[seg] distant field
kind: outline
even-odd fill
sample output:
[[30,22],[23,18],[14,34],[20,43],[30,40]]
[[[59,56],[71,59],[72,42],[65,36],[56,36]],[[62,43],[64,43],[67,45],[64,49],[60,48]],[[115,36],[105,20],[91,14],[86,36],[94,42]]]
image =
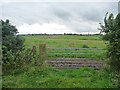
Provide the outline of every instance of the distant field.
[[101,48],[105,48],[105,44],[104,43],[100,37],[99,35],[89,36],[72,35],[71,35],[38,35],[34,36],[23,36],[25,39],[25,45],[28,47],[33,47],[31,46],[40,44],[44,43],[47,44],[47,47],[58,48],[66,48],[64,47],[68,48],[70,47],[74,48],[72,47],[78,48],[82,48],[83,45],[87,45],[92,48],[92,47]]
[[[105,42],[103,41],[99,35],[94,35],[90,36],[86,35],[87,36],[83,35],[84,36],[78,35],[36,35],[34,36],[23,36],[25,39],[25,45],[28,49],[29,46],[30,48],[35,45],[36,46],[38,46],[40,44],[46,44],[47,46],[47,48],[84,48],[84,46],[88,46],[88,48],[106,48]],[[86,50],[76,50],[78,51],[74,50],[51,50],[47,49],[48,55],[48,57],[52,57],[50,58],[57,57],[68,57],[73,58],[71,57],[86,58],[97,58],[95,59],[104,58],[105,56],[105,50],[88,50],[90,49]]]

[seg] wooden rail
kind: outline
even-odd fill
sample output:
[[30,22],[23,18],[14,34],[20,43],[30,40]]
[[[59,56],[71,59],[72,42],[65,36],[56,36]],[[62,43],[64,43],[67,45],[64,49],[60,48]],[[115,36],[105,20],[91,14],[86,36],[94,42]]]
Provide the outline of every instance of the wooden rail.
[[47,53],[50,54],[62,54],[67,55],[72,54],[76,55],[77,53],[77,55],[84,54],[94,54],[92,53],[84,53],[86,52],[82,53],[81,52],[79,53],[80,52],[76,53],[70,52],[72,53]]
[[46,49],[53,50],[107,50],[104,48],[48,48]]

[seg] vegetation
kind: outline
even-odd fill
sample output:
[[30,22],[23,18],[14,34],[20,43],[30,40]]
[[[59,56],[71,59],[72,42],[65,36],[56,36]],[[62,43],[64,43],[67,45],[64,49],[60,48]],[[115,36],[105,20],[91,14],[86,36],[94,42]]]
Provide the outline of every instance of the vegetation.
[[8,61],[7,56],[7,52],[12,51],[10,52],[15,53],[19,50],[22,50],[23,48],[24,39],[18,36],[15,35],[18,33],[16,27],[10,24],[9,21],[10,20],[2,21],[1,19],[0,23],[2,23],[2,43],[3,57],[2,59],[4,64],[5,63]]
[[31,53],[32,50],[30,49],[24,49],[26,50],[18,51],[16,53],[12,53],[12,51],[9,51],[5,54],[7,54],[7,58],[9,61],[5,63],[2,64],[3,68],[2,66],[3,74],[4,75],[11,75],[9,74],[13,75],[15,72],[16,71],[21,72],[19,71],[24,70],[28,68],[30,68],[26,66],[33,65],[34,65],[35,61],[38,56],[37,53],[34,58],[32,51]]
[[[100,59],[104,59],[106,56],[106,50],[103,49],[106,48],[105,42],[103,41],[99,35],[39,35],[33,36],[29,35],[27,36],[23,36],[25,39],[25,41],[24,46],[25,44],[26,48],[28,48],[32,47],[34,45],[38,46],[41,43],[45,43],[47,45],[47,49],[48,57],[51,58],[61,57],[70,58],[92,58],[100,60]],[[85,46],[86,50],[64,50],[56,49],[52,50],[49,48],[63,48],[61,49],[66,48],[84,48],[84,45],[86,45],[90,47],[88,48],[87,49]],[[96,50],[99,48],[104,48],[100,50]],[[94,48],[90,50],[89,49],[91,48]]]
[[25,39],[25,46],[28,47],[32,47],[33,45],[37,45],[41,43],[46,43],[47,45],[47,47],[52,48],[70,48],[68,47],[75,48],[81,48],[84,46],[82,45],[87,45],[91,48],[95,48],[93,47],[100,48],[105,48],[106,46],[104,43],[104,42],[99,35],[90,35],[92,36],[84,35],[85,36],[77,35],[38,35],[34,36],[23,36]]
[[44,68],[37,67],[33,66],[35,67],[29,67],[29,69],[25,71],[25,70],[20,74],[15,73],[17,74],[7,76],[3,76],[3,87],[12,88],[114,88],[116,87],[113,82],[113,80],[116,80],[113,77],[113,73],[109,71],[105,70],[95,70],[92,68],[86,68],[86,67],[78,69],[57,69],[50,67],[42,67]]
[[113,14],[110,14],[107,19],[107,14],[109,13],[107,13],[104,20],[105,25],[102,25],[101,23],[101,29],[100,29],[102,33],[105,33],[105,35],[103,35],[103,39],[109,42],[107,43],[108,51],[108,57],[110,61],[111,68],[115,70],[116,72],[117,70],[118,80],[119,80],[118,83],[118,87],[120,87],[120,13],[114,18]]
[[[93,68],[89,68],[85,67],[78,69],[58,69],[46,66],[44,67],[35,66],[34,64],[26,64],[24,69],[16,69],[12,71],[14,71],[12,74],[8,73],[8,74],[3,76],[3,87],[12,88],[110,88],[110,87],[112,88],[116,87],[116,78],[113,78],[114,75],[115,74],[107,69],[105,70],[94,70]],[[91,40],[88,39],[84,40],[83,39],[79,40],[79,37],[75,35],[76,38],[73,37],[75,36],[67,36],[66,38],[66,35],[56,36],[55,37],[53,36],[55,35],[48,37],[50,36],[44,35],[42,36],[40,35],[36,36],[23,36],[25,39],[25,43],[23,44],[28,46],[25,48],[29,48],[33,46],[33,45],[37,45],[41,43],[47,43],[47,47],[51,46],[51,48],[55,46],[56,48],[60,48],[67,47],[71,48],[68,43],[66,43],[67,38],[70,37],[74,39],[71,39],[68,41],[75,40],[76,43],[74,44],[79,44],[78,47],[78,48],[82,48],[86,43],[88,43],[87,45],[91,48],[101,48],[105,47],[104,43],[100,38],[99,41],[93,39]],[[59,52],[62,54],[63,53],[70,53],[70,51],[68,50],[50,50],[46,52],[56,53]],[[71,51],[72,53],[76,52],[80,53],[81,52],[87,53],[83,55],[89,58],[93,56],[86,54],[92,52],[89,50],[82,50],[80,51]],[[94,54],[97,53],[101,56],[100,51],[95,50],[95,52],[93,49]],[[59,44],[58,40],[63,42],[64,43],[59,45]],[[96,42],[100,42],[101,44],[102,45],[94,43]],[[52,58],[56,56],[54,56],[50,55]],[[87,36],[84,36],[84,38],[87,38]],[[69,58],[71,55],[72,54],[69,54]],[[96,37],[100,37],[98,36],[93,36]],[[101,53],[103,52],[101,49]],[[92,45],[93,43],[95,45]],[[80,44],[78,43],[81,42]],[[93,37],[92,35],[91,37]],[[59,40],[58,38],[59,36]],[[51,37],[52,39],[50,39]],[[73,47],[75,47],[74,45]],[[64,56],[63,54],[62,56]],[[56,57],[58,57],[57,55]],[[61,38],[63,39],[60,39]],[[92,44],[91,43],[92,41]],[[114,79],[111,79],[112,78]]]
[[83,45],[83,48],[89,48],[89,46],[85,45]]
[[[36,61],[33,59],[35,59],[32,54],[32,50],[30,49],[25,49],[24,46],[24,38],[20,36],[15,35],[18,33],[16,27],[10,24],[9,21],[9,20],[4,21],[2,20],[0,21],[2,24],[2,53],[3,55],[2,60],[3,72],[4,76],[6,74],[13,74],[15,69],[19,70],[24,69],[25,66],[31,62],[32,62]],[[37,58],[37,55],[36,56]]]
[[[51,58],[58,57],[75,57],[76,54],[72,56],[72,53],[79,53],[81,54],[76,57],[82,58],[80,57],[89,58],[94,58],[98,59],[105,58],[105,54],[106,50],[100,49],[102,50],[93,50],[95,49],[106,48],[106,45],[105,45],[103,40],[101,39],[99,35],[90,35],[86,36],[72,35],[41,35],[21,36],[25,38],[25,43],[24,40],[19,38],[19,40],[15,39],[20,36],[16,36],[17,31],[14,26],[10,25],[8,19],[6,22],[2,21],[4,26],[4,22],[5,24],[3,31],[5,30],[7,34],[4,36],[2,36],[6,38],[4,40],[9,36],[12,42],[16,45],[17,44],[12,41],[16,40],[18,41],[21,40],[20,44],[18,42],[18,47],[20,46],[20,48],[15,48],[17,47],[13,45],[15,47],[7,46],[9,44],[6,41],[4,45],[2,45],[3,49],[3,51],[7,51],[5,53],[4,60],[7,60],[7,62],[3,64],[3,72],[4,70],[2,81],[3,79],[3,88],[112,88],[117,87],[117,78],[113,76],[115,73],[109,69],[109,65],[100,70],[95,70],[92,68],[83,67],[79,69],[59,69],[55,68],[45,65],[43,66],[35,64],[37,59],[39,60],[37,48],[35,46],[33,49],[29,49],[34,46],[45,43],[47,45],[47,49],[48,57],[53,57]],[[83,50],[77,50],[77,49],[72,51],[68,50],[59,50],[59,48],[82,48]],[[61,55],[55,54],[50,55],[50,53],[51,53],[58,53]],[[53,50],[50,48],[58,48],[58,50]],[[13,33],[9,32],[9,29],[12,30]],[[85,49],[90,49],[95,48],[91,50],[84,50]],[[69,53],[68,55],[62,54],[64,53]],[[25,48],[21,48],[22,47],[24,46],[25,44]],[[10,40],[9,43],[11,43]]]

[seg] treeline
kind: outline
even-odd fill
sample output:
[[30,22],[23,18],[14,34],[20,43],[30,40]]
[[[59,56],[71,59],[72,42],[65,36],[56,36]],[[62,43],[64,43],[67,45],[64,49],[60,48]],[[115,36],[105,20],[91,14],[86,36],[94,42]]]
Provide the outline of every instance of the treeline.
[[84,36],[88,36],[101,35],[99,34],[74,34],[70,33],[58,34],[49,34],[43,33],[45,34],[18,34],[18,36],[31,36],[44,35],[49,35],[47,36],[54,35],[73,35]]

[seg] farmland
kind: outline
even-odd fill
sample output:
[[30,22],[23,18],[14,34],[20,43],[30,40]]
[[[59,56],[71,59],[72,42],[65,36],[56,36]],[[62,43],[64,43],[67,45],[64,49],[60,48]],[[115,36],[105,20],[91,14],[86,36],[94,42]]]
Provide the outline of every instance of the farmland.
[[[15,70],[13,75],[7,75],[3,76],[3,87],[11,88],[111,88],[116,87],[114,84],[113,80],[110,79],[113,77],[113,73],[107,69],[104,69],[96,70],[93,68],[86,67],[82,67],[78,69],[58,69],[50,66],[46,66],[46,65],[42,67],[31,65],[25,66],[29,68],[27,68],[23,70],[17,70],[16,72]],[[24,44],[26,48],[32,48],[33,46],[37,46],[40,44],[45,44],[47,45],[47,49],[48,59],[57,58],[84,58],[97,60],[104,61],[106,60],[105,54],[106,52],[106,50],[104,50],[106,47],[104,40],[103,42],[99,35],[88,36],[72,35],[37,35],[35,36],[21,36],[25,38],[25,42]],[[79,48],[81,50],[71,50],[69,49]],[[65,49],[67,48],[68,50]],[[99,50],[96,49],[101,49]]]
[[[48,57],[55,58],[59,57],[72,58],[90,58],[101,59],[105,58],[105,54],[106,50],[94,50],[98,48],[102,49],[106,48],[105,42],[103,41],[99,35],[91,35],[93,36],[89,35],[88,36],[82,35],[84,36],[78,35],[38,35],[36,36],[22,36],[24,37],[26,41],[25,40],[25,45],[28,49],[28,47],[37,46],[40,44],[45,44],[47,45],[47,49]],[[86,48],[86,47],[83,46],[87,46],[87,50],[64,50],[67,48]],[[51,48],[62,48],[62,50],[60,49],[51,50]],[[92,50],[88,49],[90,48],[94,48]]]
[[105,44],[101,39],[99,35],[89,36],[72,35],[38,35],[36,36],[22,36],[24,37],[26,41],[25,42],[26,47],[30,47],[34,45],[37,45],[41,43],[46,43],[47,45],[47,47],[52,48],[70,48],[68,47],[77,48],[82,48],[83,45],[87,45],[91,48],[105,48]]

